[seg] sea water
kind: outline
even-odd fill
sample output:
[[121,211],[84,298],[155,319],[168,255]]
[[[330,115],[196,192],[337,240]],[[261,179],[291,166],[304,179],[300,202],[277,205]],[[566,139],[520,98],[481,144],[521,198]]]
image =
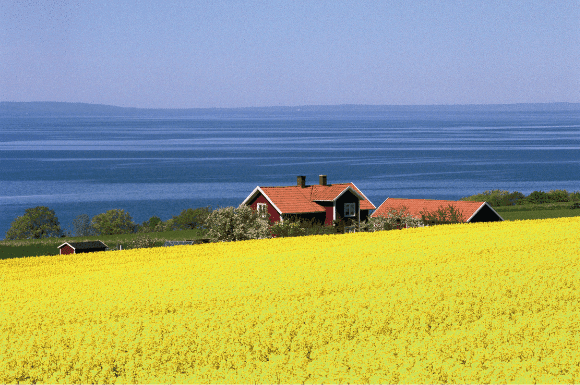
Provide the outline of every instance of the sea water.
[[295,185],[297,175],[305,175],[307,184],[317,184],[319,174],[327,174],[329,183],[352,182],[378,207],[387,197],[442,199],[457,199],[492,189],[519,191],[525,194],[538,190],[566,189],[571,192],[580,190],[580,110],[475,108],[461,107],[371,110],[342,109],[274,114],[252,109],[229,114],[219,110],[194,116],[170,116],[162,113],[134,114],[130,116],[0,116],[0,239],[4,237],[13,220],[28,208],[42,205],[54,210],[63,228],[72,230],[72,219],[81,214],[96,215],[111,209],[125,209],[138,224],[156,215],[165,221],[187,208],[237,206],[258,186]]

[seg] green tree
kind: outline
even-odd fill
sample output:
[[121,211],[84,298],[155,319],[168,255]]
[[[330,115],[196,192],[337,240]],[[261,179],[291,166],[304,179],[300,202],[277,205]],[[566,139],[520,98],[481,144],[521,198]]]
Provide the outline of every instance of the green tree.
[[6,234],[6,239],[36,239],[52,237],[59,237],[63,234],[58,219],[55,214],[54,210],[50,210],[48,207],[42,206],[38,206],[36,207],[26,209],[24,215],[16,218],[12,223],[10,228]]
[[501,190],[490,190],[468,197],[463,198],[460,200],[467,201],[475,201],[479,202],[482,201],[486,202],[493,207],[504,206],[510,206],[518,204],[518,202],[523,202],[525,195],[519,192],[515,191],[511,193],[507,191]]
[[163,224],[162,220],[158,217],[153,215],[150,219],[142,223],[142,225],[138,225],[138,232],[146,233],[153,232],[154,232],[161,227],[157,227]]
[[207,219],[211,212],[210,206],[206,207],[193,209],[191,208],[182,211],[179,216],[173,216],[173,224],[176,229],[186,230],[191,229],[200,229],[205,227],[205,223]]
[[567,202],[571,200],[570,198],[570,194],[565,190],[552,190],[547,193],[547,194],[552,202]]
[[74,234],[78,237],[81,236],[90,236],[95,234],[95,230],[91,227],[91,223],[90,217],[86,214],[79,214],[73,221]]
[[540,191],[533,191],[526,199],[527,203],[538,204],[542,204],[551,202],[551,198],[550,197],[546,192]]
[[91,225],[99,235],[108,235],[132,233],[136,230],[136,225],[133,221],[129,213],[121,209],[113,209],[103,213],[99,214],[92,218]]

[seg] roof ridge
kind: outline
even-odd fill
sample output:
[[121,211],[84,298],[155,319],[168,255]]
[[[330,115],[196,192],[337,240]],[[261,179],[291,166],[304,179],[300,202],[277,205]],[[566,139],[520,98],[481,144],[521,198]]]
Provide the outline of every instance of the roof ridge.
[[485,201],[467,201],[461,200],[441,199],[437,199],[417,198],[398,198],[390,197],[386,199],[401,200],[412,200],[431,201],[437,201],[456,202],[475,203],[485,203]]

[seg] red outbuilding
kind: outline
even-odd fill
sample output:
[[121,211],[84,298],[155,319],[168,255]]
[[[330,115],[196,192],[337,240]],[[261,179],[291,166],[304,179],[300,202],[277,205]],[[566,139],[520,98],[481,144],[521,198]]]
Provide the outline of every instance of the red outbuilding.
[[240,204],[249,206],[256,210],[266,210],[270,215],[270,222],[276,222],[292,218],[297,218],[309,220],[315,220],[326,225],[332,225],[334,220],[342,219],[346,221],[359,223],[369,217],[369,210],[374,210],[375,206],[366,197],[353,183],[327,184],[327,175],[319,175],[319,185],[306,185],[305,176],[298,176],[296,186],[258,187]]
[[379,207],[377,210],[372,213],[371,217],[387,216],[392,209],[399,210],[405,207],[409,214],[417,218],[421,218],[421,212],[434,212],[441,208],[446,208],[450,205],[460,212],[461,212],[465,223],[503,221],[502,217],[486,202],[460,201],[440,200],[387,198]]
[[100,241],[86,241],[84,242],[66,242],[59,246],[60,254],[73,254],[93,252],[101,251],[105,251],[108,247],[107,245]]

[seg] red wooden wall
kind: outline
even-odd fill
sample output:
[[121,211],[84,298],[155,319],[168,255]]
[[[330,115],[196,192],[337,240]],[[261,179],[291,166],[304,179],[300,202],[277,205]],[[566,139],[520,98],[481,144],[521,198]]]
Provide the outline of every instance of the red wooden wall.
[[60,254],[73,254],[75,253],[74,249],[70,246],[68,245],[64,245],[60,250]]
[[268,210],[269,215],[270,213],[270,219],[271,223],[280,221],[280,215],[277,211],[268,201],[262,194],[259,194],[257,198],[252,202],[250,203],[250,207],[252,207],[252,209],[257,210],[257,204],[259,203],[263,203],[267,204]]

